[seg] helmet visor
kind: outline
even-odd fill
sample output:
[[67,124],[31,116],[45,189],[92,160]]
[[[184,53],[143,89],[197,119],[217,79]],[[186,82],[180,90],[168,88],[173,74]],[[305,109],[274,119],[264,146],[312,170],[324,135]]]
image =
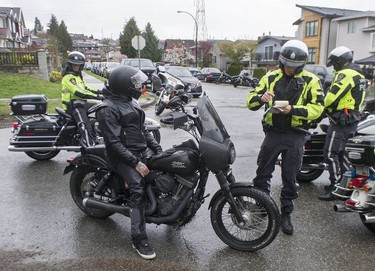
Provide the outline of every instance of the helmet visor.
[[137,89],[142,87],[142,83],[146,82],[148,78],[146,74],[145,74],[140,70],[130,78],[131,81],[135,87]]

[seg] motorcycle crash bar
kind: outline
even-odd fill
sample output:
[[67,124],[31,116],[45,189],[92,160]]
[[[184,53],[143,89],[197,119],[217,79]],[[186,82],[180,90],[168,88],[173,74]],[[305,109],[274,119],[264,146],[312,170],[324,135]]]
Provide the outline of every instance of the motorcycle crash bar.
[[60,146],[42,147],[22,147],[8,146],[8,151],[17,152],[30,152],[34,151],[38,152],[45,151],[58,151],[62,150],[78,152],[82,149],[81,148],[80,146]]

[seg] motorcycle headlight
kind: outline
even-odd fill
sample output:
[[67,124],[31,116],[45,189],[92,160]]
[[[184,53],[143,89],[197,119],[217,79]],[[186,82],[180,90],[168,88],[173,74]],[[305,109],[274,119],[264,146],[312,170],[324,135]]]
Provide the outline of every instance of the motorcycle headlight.
[[236,158],[236,152],[233,144],[230,149],[229,156],[229,163],[232,164],[233,164]]
[[196,83],[195,86],[196,87],[200,87],[202,84],[200,81]]

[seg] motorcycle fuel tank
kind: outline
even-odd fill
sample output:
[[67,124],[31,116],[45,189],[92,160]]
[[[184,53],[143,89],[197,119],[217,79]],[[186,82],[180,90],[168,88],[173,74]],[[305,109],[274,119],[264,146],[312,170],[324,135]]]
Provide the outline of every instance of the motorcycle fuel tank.
[[173,153],[165,157],[153,161],[148,165],[150,169],[160,170],[161,171],[181,175],[190,175],[194,173],[199,167],[199,158],[197,154],[192,151],[188,150],[178,150]]

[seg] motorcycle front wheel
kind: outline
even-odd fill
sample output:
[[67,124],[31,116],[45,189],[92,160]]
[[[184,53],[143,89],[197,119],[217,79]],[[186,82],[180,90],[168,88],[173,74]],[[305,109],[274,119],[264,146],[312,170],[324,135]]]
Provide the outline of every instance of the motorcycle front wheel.
[[165,103],[163,103],[160,99],[155,105],[155,113],[156,115],[160,115],[164,110],[166,106]]
[[31,151],[25,152],[25,154],[34,159],[39,161],[48,160],[52,159],[53,158],[57,155],[58,155],[60,151],[58,150],[54,151]]
[[243,225],[238,222],[230,205],[227,199],[222,192],[214,201],[211,208],[211,222],[214,229],[219,238],[226,244],[234,249],[242,251],[257,251],[269,245],[276,237],[280,228],[280,216],[277,205],[268,194],[254,187],[236,187],[230,189],[234,199],[245,221]]
[[309,182],[313,181],[322,175],[324,171],[324,169],[301,169],[298,173],[296,177],[297,181],[302,183],[305,182]]
[[106,173],[98,171],[94,168],[90,167],[77,167],[72,173],[70,179],[70,192],[73,199],[76,204],[83,212],[92,217],[105,219],[114,213],[107,211],[85,207],[83,204],[83,199],[89,195],[93,194],[95,188],[99,183],[102,178]]

